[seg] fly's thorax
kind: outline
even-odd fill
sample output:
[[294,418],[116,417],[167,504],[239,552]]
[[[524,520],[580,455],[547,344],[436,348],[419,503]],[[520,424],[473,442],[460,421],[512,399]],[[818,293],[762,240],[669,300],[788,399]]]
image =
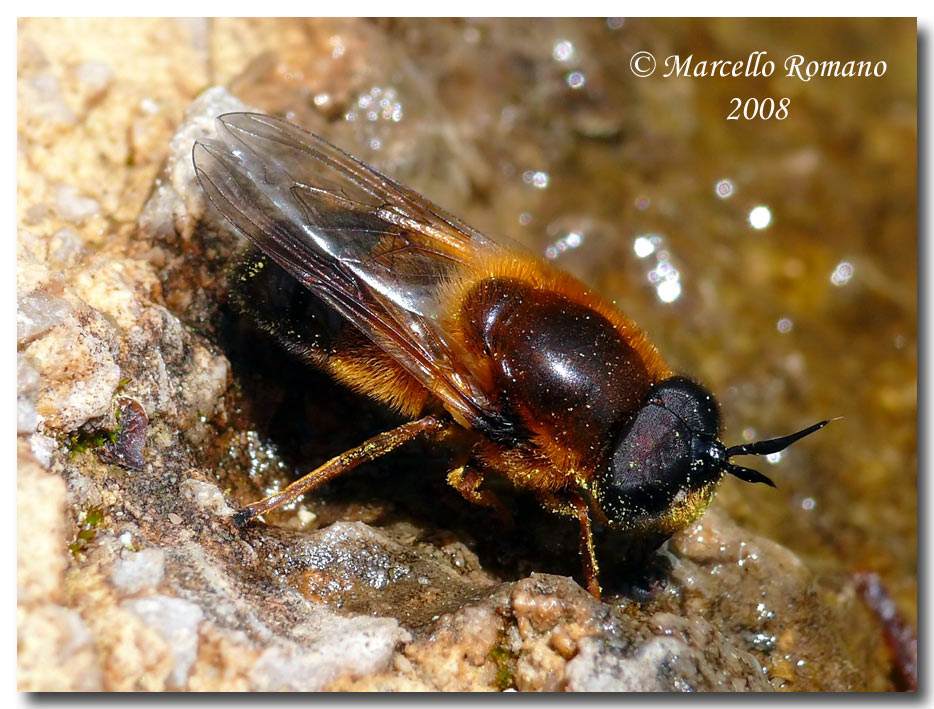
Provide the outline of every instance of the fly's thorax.
[[540,446],[561,448],[567,456],[597,460],[612,439],[612,432],[642,402],[652,383],[645,363],[612,322],[598,312],[560,292],[539,288],[517,279],[493,278],[479,282],[463,302],[462,318],[469,324],[464,333],[487,358],[492,387],[497,393],[501,414],[515,421],[515,431],[523,431]]

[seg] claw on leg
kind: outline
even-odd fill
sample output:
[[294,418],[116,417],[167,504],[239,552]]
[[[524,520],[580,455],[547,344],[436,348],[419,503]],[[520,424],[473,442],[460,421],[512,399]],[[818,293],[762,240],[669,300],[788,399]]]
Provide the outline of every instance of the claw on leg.
[[472,466],[469,462],[451,471],[447,477],[448,483],[458,491],[468,501],[475,504],[491,508],[505,525],[512,527],[514,523],[511,515],[498,497],[491,490],[480,490],[484,475],[482,471]]

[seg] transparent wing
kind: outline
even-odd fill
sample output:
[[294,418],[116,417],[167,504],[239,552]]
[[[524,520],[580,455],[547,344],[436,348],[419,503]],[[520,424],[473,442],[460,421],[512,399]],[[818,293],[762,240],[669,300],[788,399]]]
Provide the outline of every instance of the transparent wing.
[[318,137],[284,121],[260,114],[234,113],[217,118],[219,140],[196,142],[193,151],[194,169],[207,195],[227,219],[303,284],[351,322],[471,424],[481,423],[491,405],[485,393],[462,364],[457,344],[438,323],[439,288],[452,270],[482,250],[503,248],[407,188],[387,178]]
[[453,262],[469,259],[477,247],[495,248],[496,244],[407,188],[382,175],[318,137],[278,118],[258,114],[236,113],[218,117],[218,132],[224,148],[236,161],[239,173],[251,180],[264,197],[320,251],[335,260],[383,296],[410,311],[428,316],[436,315],[436,288]]

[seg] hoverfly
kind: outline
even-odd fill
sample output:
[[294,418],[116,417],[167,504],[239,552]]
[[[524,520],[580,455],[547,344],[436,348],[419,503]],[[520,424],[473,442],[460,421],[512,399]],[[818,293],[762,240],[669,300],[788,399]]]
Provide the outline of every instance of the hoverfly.
[[350,324],[335,340],[306,356],[341,382],[402,412],[412,420],[339,455],[282,490],[235,513],[238,527],[364,462],[374,459],[420,435],[440,438],[456,430],[471,437],[470,453],[448,474],[448,482],[470,502],[506,512],[495,494],[482,486],[485,476],[498,475],[536,497],[547,510],[577,519],[584,576],[590,593],[601,597],[591,520],[638,538],[666,538],[701,516],[726,472],[746,481],[774,485],[765,475],[729,461],[735,455],[775,453],[828,424],[824,420],[789,436],[728,447],[719,442],[720,417],[714,397],[698,383],[671,371],[644,332],[623,313],[575,279],[538,258],[486,237],[424,198],[312,134],[281,119],[259,114],[231,113],[217,118],[218,138],[194,143],[193,162],[200,184],[214,206],[257,247]]

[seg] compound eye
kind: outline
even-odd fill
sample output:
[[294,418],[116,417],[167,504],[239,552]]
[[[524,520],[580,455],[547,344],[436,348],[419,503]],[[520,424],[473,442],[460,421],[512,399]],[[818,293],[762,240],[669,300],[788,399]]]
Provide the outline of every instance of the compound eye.
[[657,401],[668,410],[680,418],[692,432],[707,436],[718,437],[720,421],[718,408],[714,398],[706,389],[685,377],[673,377],[658,384],[650,394],[652,400]]
[[630,425],[619,438],[608,471],[599,484],[601,503],[604,512],[610,520],[637,515],[656,515],[665,511],[678,492],[688,483],[691,474],[692,452],[692,434],[677,415],[661,406],[649,403],[640,410]]

